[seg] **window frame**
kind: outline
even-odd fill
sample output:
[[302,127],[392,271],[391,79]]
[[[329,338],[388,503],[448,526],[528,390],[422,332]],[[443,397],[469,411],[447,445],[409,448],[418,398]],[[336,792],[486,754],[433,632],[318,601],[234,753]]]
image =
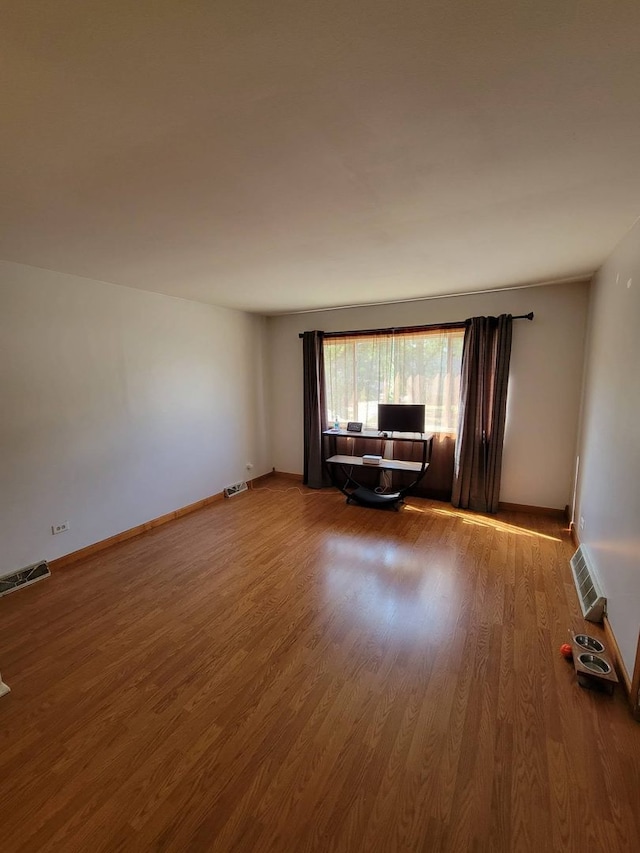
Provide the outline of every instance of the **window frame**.
[[[466,326],[465,322],[446,323],[378,329],[358,330],[343,332],[325,332],[323,344],[325,358],[327,353],[326,347],[331,344],[332,340],[341,339],[357,341],[358,338],[380,338],[387,347],[394,338],[408,338],[415,336],[443,333],[460,332],[462,339],[460,343],[463,344]],[[447,423],[434,428],[436,419],[432,417],[433,425],[430,421],[428,413],[429,403],[426,396],[421,399],[412,399],[411,402],[425,404],[427,408],[427,415],[425,427],[429,431],[453,434],[457,433],[457,424],[454,418],[447,418]],[[325,387],[327,398],[327,406],[326,417],[329,418],[338,414],[330,411],[330,400],[332,396],[331,381],[327,371],[325,371]],[[348,406],[349,410],[353,409],[352,416],[347,420],[366,421],[357,411],[364,401],[359,400],[356,395],[353,400],[353,406]],[[379,386],[376,402],[386,402],[382,398],[382,386]],[[451,375],[441,370],[439,376]],[[462,349],[460,355],[460,370],[462,365]],[[357,392],[357,386],[355,382],[353,391]],[[388,400],[388,402],[402,402],[397,400]],[[379,368],[379,379],[383,376]],[[371,419],[369,415],[369,428],[371,428]],[[356,356],[354,352],[354,368],[356,361]],[[421,374],[426,381],[427,375]],[[343,418],[339,416],[338,420],[342,422]],[[397,377],[393,376],[394,384]],[[375,403],[371,399],[368,403]]]

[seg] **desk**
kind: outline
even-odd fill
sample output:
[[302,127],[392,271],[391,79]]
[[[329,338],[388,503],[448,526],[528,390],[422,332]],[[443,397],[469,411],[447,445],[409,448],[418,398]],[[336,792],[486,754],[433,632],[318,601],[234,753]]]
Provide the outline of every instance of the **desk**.
[[[356,503],[364,506],[380,508],[387,507],[398,510],[407,492],[423,478],[429,465],[433,439],[433,434],[405,433],[389,433],[382,435],[376,431],[365,431],[358,433],[332,429],[323,433],[326,451],[324,459],[332,484],[346,496],[348,503]],[[409,442],[421,444],[421,461],[410,461],[384,457],[379,464],[369,464],[364,462],[362,456],[336,453],[338,439],[344,438],[368,441],[386,442]],[[385,492],[381,489],[377,491],[361,484],[357,479],[358,471],[365,468],[371,470],[411,473],[415,475],[409,484],[400,489]],[[342,475],[339,481],[338,474]]]

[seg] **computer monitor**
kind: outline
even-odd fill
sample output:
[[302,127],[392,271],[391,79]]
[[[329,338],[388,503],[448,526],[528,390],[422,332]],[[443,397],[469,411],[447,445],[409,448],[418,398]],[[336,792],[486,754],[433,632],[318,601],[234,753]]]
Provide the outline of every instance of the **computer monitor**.
[[378,404],[378,430],[382,432],[394,432],[423,433],[425,421],[425,404]]

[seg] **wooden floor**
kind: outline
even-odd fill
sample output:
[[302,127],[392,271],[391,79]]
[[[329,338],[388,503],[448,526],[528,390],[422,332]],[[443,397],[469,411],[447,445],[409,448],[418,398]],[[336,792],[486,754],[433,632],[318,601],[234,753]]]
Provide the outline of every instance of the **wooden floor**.
[[612,698],[578,688],[573,670],[557,653],[569,626],[583,628],[567,562],[572,549],[559,521],[515,514],[486,517],[453,510],[449,505],[416,499],[399,514],[347,506],[339,493],[285,491],[291,482],[272,480],[269,485],[200,511],[54,574],[51,578],[0,600],[0,668],[13,693],[0,700],[0,849],[4,851],[331,851],[640,851],[640,732],[620,692]]

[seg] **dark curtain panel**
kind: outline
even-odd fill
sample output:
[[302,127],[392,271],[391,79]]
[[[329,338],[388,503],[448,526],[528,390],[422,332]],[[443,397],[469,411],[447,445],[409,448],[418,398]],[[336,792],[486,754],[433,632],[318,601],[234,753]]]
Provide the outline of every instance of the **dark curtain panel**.
[[462,359],[461,392],[458,435],[456,443],[452,500],[454,506],[484,512],[498,512],[499,496],[512,330],[512,315],[500,315],[500,317],[475,317],[467,322]]
[[304,397],[304,470],[303,483],[313,488],[321,488],[330,483],[323,466],[323,430],[327,429],[323,343],[324,333],[320,331],[312,331],[303,333]]

